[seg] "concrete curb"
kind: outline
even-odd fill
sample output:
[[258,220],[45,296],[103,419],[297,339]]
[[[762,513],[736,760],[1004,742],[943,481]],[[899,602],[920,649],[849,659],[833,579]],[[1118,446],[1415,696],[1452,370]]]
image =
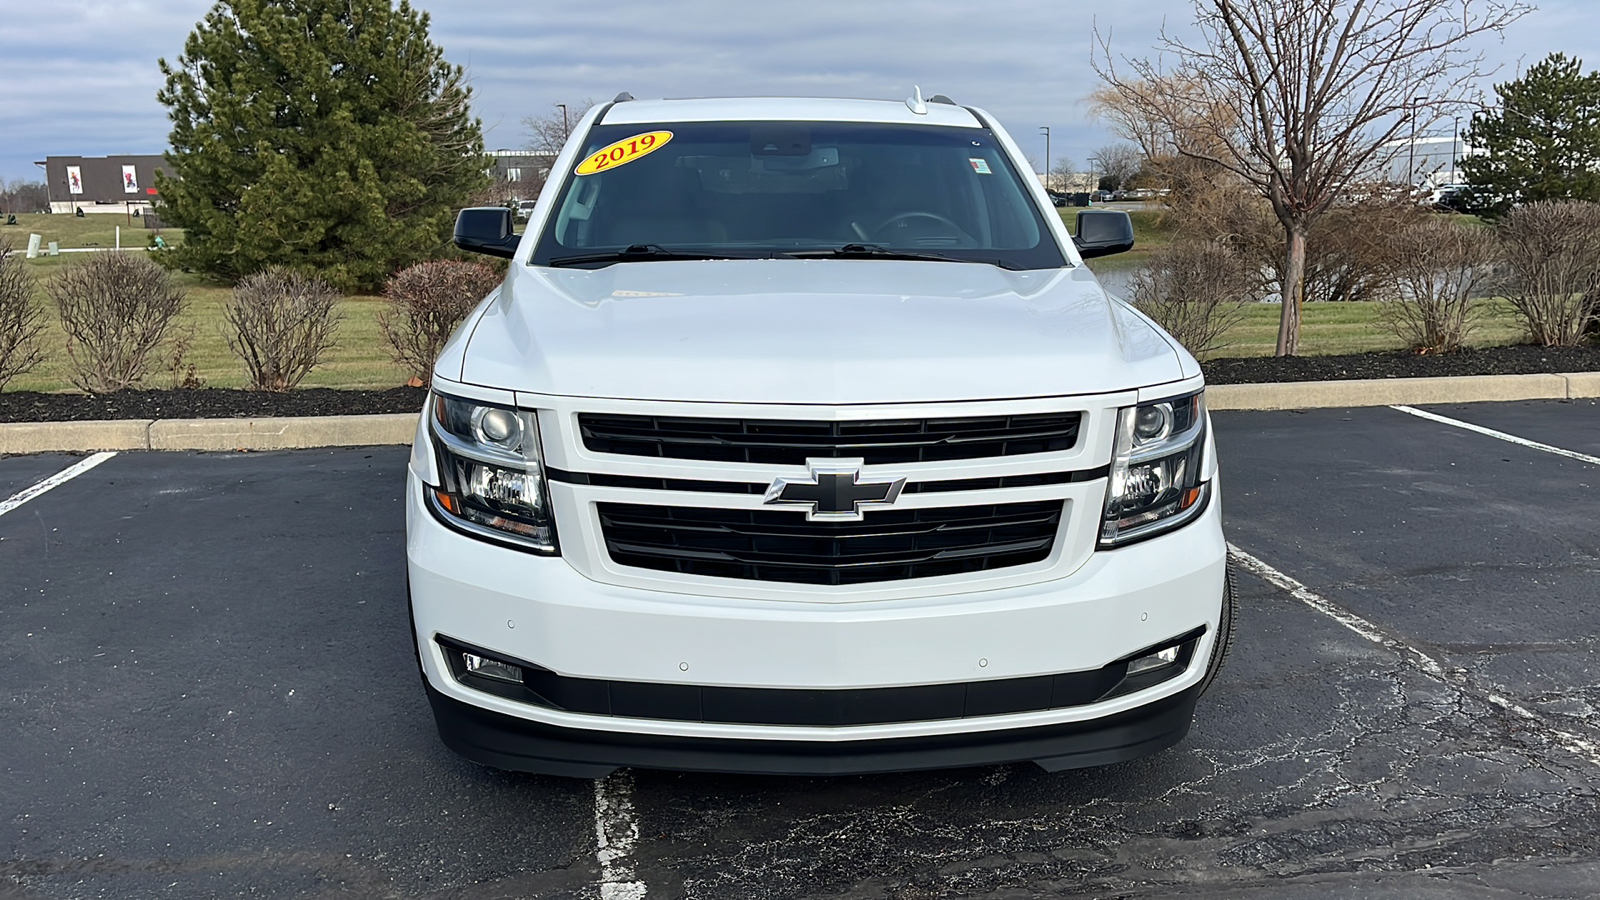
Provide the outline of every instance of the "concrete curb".
[[29,453],[148,449],[148,432],[153,420],[111,420],[106,421],[33,422],[0,424],[0,454],[25,454]]
[[[353,416],[0,423],[0,455],[111,450],[257,451],[349,446],[409,445],[416,429],[417,413]],[[1266,410],[1556,399],[1600,398],[1600,372],[1216,385],[1207,388],[1207,406],[1212,410]]]
[[[1572,375],[1548,374],[1378,379],[1336,381],[1217,385],[1206,388],[1206,403],[1210,410],[1261,410],[1348,407],[1552,399],[1596,396],[1600,389],[1600,373],[1581,373]],[[1579,390],[1589,393],[1573,393],[1575,379]]]
[[129,420],[0,424],[0,454],[113,450],[146,450],[257,451],[341,446],[410,445],[417,423],[418,413],[377,415],[310,417],[272,417],[223,419]]

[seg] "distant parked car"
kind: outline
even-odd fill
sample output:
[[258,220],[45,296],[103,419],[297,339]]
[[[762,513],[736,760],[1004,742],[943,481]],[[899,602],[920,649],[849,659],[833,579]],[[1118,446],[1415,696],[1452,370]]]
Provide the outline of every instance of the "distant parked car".
[[1090,198],[1090,202],[1110,202],[1113,198],[1113,192],[1106,190],[1098,190],[1091,193]]
[[1069,201],[1068,195],[1062,192],[1051,189],[1047,189],[1047,193],[1054,207],[1063,207],[1067,205]]
[[1423,205],[1438,208],[1439,204],[1453,195],[1462,194],[1468,190],[1469,186],[1463,183],[1447,183],[1427,189],[1419,188],[1417,192],[1418,202]]
[[530,218],[532,212],[536,205],[536,201],[532,200],[524,200],[519,202],[515,211],[516,218],[526,220]]
[[1434,211],[1470,214],[1475,214],[1479,212],[1480,206],[1469,187],[1465,185],[1448,185],[1436,192],[1430,206]]

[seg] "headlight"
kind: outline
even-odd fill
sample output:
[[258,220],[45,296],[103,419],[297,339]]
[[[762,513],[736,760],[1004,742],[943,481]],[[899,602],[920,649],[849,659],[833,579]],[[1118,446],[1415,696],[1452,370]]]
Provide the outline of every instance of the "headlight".
[[436,394],[430,408],[430,432],[436,450],[442,484],[429,490],[432,506],[451,524],[470,533],[508,542],[539,553],[557,553],[556,536],[550,515],[535,413]]
[[1201,480],[1206,420],[1202,392],[1119,410],[1114,447],[1099,544],[1103,548],[1121,545],[1175,528],[1197,516],[1204,507],[1210,484]]

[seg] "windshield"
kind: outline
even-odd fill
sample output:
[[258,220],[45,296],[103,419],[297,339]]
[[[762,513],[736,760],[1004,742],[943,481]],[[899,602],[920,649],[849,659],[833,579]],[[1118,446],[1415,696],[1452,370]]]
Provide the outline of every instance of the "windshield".
[[683,258],[814,256],[823,255],[973,261],[1029,269],[1061,267],[1066,264],[1037,207],[991,131],[978,128],[823,122],[717,122],[598,126],[590,132],[583,158],[566,179],[531,261],[534,265],[604,265],[612,262]]

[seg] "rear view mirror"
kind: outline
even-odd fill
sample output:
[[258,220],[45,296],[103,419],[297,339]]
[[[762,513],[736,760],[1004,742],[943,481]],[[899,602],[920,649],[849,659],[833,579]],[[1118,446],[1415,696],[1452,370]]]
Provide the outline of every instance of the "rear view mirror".
[[1118,210],[1083,210],[1077,213],[1074,244],[1084,259],[1124,252],[1132,249],[1135,241],[1131,219],[1127,212]]
[[454,232],[454,244],[464,250],[504,258],[513,257],[521,237],[513,232],[512,211],[503,207],[478,207],[462,209],[458,215]]
[[820,148],[813,148],[809,154],[798,156],[787,156],[765,155],[756,157],[764,171],[779,172],[805,171],[839,165],[839,154],[837,148]]

